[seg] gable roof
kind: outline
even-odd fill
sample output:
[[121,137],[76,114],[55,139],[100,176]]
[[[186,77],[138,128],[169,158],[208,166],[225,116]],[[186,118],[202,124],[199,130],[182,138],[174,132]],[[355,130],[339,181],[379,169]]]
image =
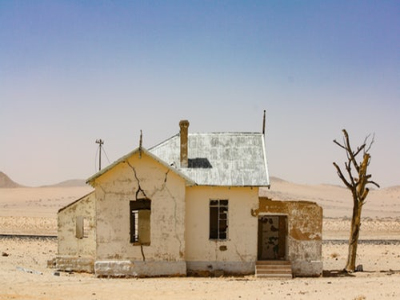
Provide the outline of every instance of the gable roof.
[[138,147],[129,153],[119,159],[105,168],[101,170],[89,178],[87,179],[86,183],[88,183],[93,186],[94,180],[99,177],[113,168],[117,165],[124,162],[129,158],[135,154],[140,152],[150,157],[159,163],[175,173],[186,181],[188,185],[195,185],[195,182],[177,169],[172,167],[158,157],[151,153],[149,151],[142,147]]
[[188,152],[189,166],[186,168],[180,168],[180,135],[178,134],[163,142],[156,146],[149,149],[150,152],[164,161],[195,182],[199,185],[218,186],[261,186],[268,187],[270,186],[265,149],[264,135],[261,133],[188,133]]

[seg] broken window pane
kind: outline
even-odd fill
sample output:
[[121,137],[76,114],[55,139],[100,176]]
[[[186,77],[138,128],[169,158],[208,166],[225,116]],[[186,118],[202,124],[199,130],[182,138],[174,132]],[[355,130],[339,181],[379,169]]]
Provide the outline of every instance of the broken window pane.
[[228,219],[228,200],[210,200],[210,221],[209,225],[210,227],[209,238],[215,240],[222,240],[227,239]]

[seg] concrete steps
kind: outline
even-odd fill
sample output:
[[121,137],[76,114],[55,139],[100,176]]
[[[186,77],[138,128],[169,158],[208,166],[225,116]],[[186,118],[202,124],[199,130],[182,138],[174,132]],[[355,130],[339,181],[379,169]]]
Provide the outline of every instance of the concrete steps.
[[278,260],[274,261],[256,261],[255,276],[258,278],[284,278],[291,279],[292,277],[292,272],[291,265],[290,261],[281,261]]

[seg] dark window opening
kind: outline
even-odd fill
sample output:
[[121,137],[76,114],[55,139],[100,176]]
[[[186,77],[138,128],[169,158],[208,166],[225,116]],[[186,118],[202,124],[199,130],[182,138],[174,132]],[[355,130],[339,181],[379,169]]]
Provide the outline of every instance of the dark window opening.
[[141,199],[134,201],[130,201],[130,242],[133,243],[146,244],[150,244],[150,225],[151,205],[151,201],[147,199]]
[[76,219],[76,238],[80,239],[84,238],[88,238],[88,233],[90,229],[90,227],[89,220],[86,218],[82,216],[77,216]]
[[228,200],[210,200],[210,226],[209,239],[214,240],[226,240],[228,231]]

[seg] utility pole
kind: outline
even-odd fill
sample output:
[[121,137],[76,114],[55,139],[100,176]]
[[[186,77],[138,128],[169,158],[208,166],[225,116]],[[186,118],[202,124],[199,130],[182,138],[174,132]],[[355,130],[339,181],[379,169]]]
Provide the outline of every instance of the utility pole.
[[98,145],[99,143],[99,172],[101,169],[101,158],[102,146],[104,143],[105,142],[101,139],[97,139],[96,142]]

